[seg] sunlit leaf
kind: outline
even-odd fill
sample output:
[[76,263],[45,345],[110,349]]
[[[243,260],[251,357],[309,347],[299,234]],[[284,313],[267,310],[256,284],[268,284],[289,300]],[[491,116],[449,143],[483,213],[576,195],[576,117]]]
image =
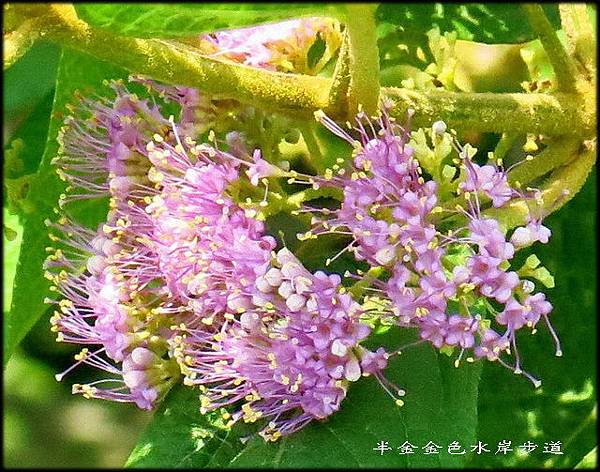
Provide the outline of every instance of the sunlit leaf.
[[141,37],[182,37],[224,29],[236,28],[289,19],[304,16],[331,16],[336,7],[323,4],[299,3],[200,3],[160,4],[139,3],[91,4],[81,3],[75,5],[78,13],[81,18],[92,25],[121,35]]

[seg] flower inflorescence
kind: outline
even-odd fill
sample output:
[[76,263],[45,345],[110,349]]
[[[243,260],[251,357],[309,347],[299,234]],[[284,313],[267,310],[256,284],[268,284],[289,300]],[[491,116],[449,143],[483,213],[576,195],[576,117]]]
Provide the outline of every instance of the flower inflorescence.
[[[485,202],[498,209],[515,198],[529,202],[541,199],[539,191],[529,188],[524,191],[508,185],[508,171],[493,163],[479,165],[472,160],[474,149],[462,146],[436,122],[431,129],[433,142],[448,139],[457,149],[454,189],[465,201],[452,208],[444,208],[438,198],[438,182],[428,179],[415,153],[408,126],[399,126],[387,113],[384,105],[383,112],[374,121],[364,113],[359,113],[354,127],[348,126],[358,136],[358,140],[320,112],[316,118],[335,134],[354,146],[352,165],[331,170],[324,178],[309,178],[318,185],[343,188],[343,199],[338,210],[309,208],[312,213],[321,212],[321,216],[313,219],[313,228],[303,238],[335,233],[348,236],[350,241],[344,249],[371,266],[384,268],[388,274],[387,280],[373,280],[372,285],[382,296],[370,297],[376,312],[389,312],[401,326],[418,328],[421,337],[439,349],[460,348],[457,364],[470,349],[474,356],[495,360],[519,374],[525,374],[537,387],[541,382],[522,370],[516,339],[517,330],[526,327],[534,331],[542,318],[556,342],[556,356],[562,355],[558,339],[547,317],[553,308],[541,292],[533,294],[534,282],[519,276],[519,271],[510,270],[515,251],[536,242],[548,243],[550,230],[531,214],[527,225],[515,228],[507,240],[507,229],[484,211]],[[460,223],[444,231],[440,228],[448,225],[440,215],[461,217]],[[514,365],[500,359],[500,353],[514,353]],[[467,361],[473,362],[473,357],[467,355]],[[492,321],[499,327],[491,328]]]
[[[144,78],[132,78],[133,86],[145,85],[149,97],[141,99],[120,81],[110,82],[114,98],[79,98],[59,134],[58,175],[69,184],[59,203],[65,214],[49,224],[54,245],[46,262],[46,276],[54,285],[56,310],[50,321],[58,340],[85,346],[59,380],[74,367],[85,363],[108,374],[86,385],[75,384],[72,391],[83,396],[129,402],[147,410],[155,406],[176,381],[199,391],[201,412],[218,410],[227,424],[261,422],[260,435],[272,441],[337,412],[351,383],[371,374],[400,407],[405,392],[383,376],[390,357],[401,352],[363,346],[378,322],[416,330],[420,341],[450,354],[457,350],[456,364],[483,359],[497,362],[539,385],[540,381],[524,370],[517,346],[517,332],[525,327],[534,331],[542,319],[556,342],[556,355],[561,355],[560,345],[548,318],[552,307],[530,279],[549,284],[552,278],[532,255],[518,271],[511,267],[516,251],[537,242],[546,243],[551,235],[533,205],[540,197],[538,190],[509,185],[509,171],[499,162],[474,162],[475,149],[458,143],[455,134],[439,121],[427,132],[435,151],[430,150],[423,130],[410,132],[410,116],[403,127],[390,117],[386,103],[376,118],[360,112],[346,130],[320,111],[315,115],[323,126],[353,147],[351,159],[341,156],[321,175],[309,175],[282,165],[273,148],[249,151],[260,139],[250,133],[257,112],[229,101],[215,100],[192,88],[164,86]],[[305,184],[315,189],[339,189],[341,198],[337,205],[318,208],[307,204],[295,213],[310,213],[310,229],[298,236],[301,241],[336,234],[348,239],[344,248],[335,255],[322,254],[327,266],[345,252],[372,270],[345,274],[346,281],[359,280],[349,288],[340,275],[322,270],[309,271],[298,257],[269,234],[263,211],[283,197],[282,177],[288,185]],[[94,230],[75,223],[67,213],[73,202],[94,198],[108,199],[107,217]],[[489,208],[500,209],[516,199],[532,204],[527,224],[510,231],[488,213]],[[257,30],[252,32],[269,56],[257,65],[273,68],[273,47],[307,50],[306,22],[289,24],[296,38],[265,43]],[[227,33],[209,38],[226,56],[245,49],[252,41]],[[337,25],[312,24],[330,39],[335,36]],[[175,105],[179,117],[165,113]],[[449,161],[452,149],[458,157]]]

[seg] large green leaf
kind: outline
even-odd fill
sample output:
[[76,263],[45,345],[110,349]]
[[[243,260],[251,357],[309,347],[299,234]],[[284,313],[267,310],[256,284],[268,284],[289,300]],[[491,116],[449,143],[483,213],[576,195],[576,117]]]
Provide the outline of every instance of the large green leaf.
[[[27,174],[35,173],[39,164],[44,149],[52,105],[53,93],[49,93],[34,109],[16,131],[4,147],[4,157],[3,168],[4,172],[3,213],[4,220],[3,243],[3,282],[3,312],[5,321],[12,302],[13,285],[23,236],[23,226],[18,213],[18,204],[9,200],[24,191],[26,187]],[[8,89],[12,91],[13,87],[9,86]]]
[[[237,424],[232,433],[218,429],[199,414],[197,392],[180,386],[168,397],[132,454],[127,465],[138,467],[221,467],[246,468],[389,467],[459,467],[466,456],[447,454],[446,447],[457,439],[468,452],[475,437],[477,414],[477,394],[480,365],[465,364],[456,369],[446,356],[437,354],[428,344],[407,350],[393,361],[385,373],[387,377],[406,390],[405,405],[399,408],[373,378],[362,379],[350,387],[348,396],[342,404],[341,409],[325,422],[314,422],[302,430],[275,443],[266,443],[256,435],[244,447],[238,439],[241,435]],[[406,335],[401,336],[395,328],[373,339],[392,349],[408,339]],[[425,455],[421,449],[431,440],[441,447],[439,455]],[[401,455],[396,448],[407,441],[418,447],[413,455]],[[387,441],[392,449],[382,455],[374,449],[380,441]]]
[[223,428],[222,424],[215,420],[215,415],[200,415],[199,390],[179,385],[174,388],[167,396],[156,413],[152,422],[143,434],[126,463],[126,467],[139,468],[153,467],[178,468],[196,468],[225,465],[243,448],[243,444],[239,441],[237,433]]
[[311,3],[199,3],[157,4],[139,3],[91,4],[81,3],[75,5],[79,16],[91,25],[122,35],[148,38],[155,37],[169,38],[191,36],[196,34],[224,29],[237,28],[304,16],[331,16],[335,10],[335,6]]
[[[87,92],[108,90],[101,84],[104,79],[111,78],[126,77],[126,72],[82,54],[64,50],[61,58],[53,107],[53,113],[49,128],[46,148],[36,176],[31,183],[28,200],[31,211],[25,215],[22,249],[15,277],[11,310],[4,320],[4,366],[8,360],[14,349],[40,317],[48,308],[43,299],[48,295],[49,285],[43,274],[42,264],[47,254],[45,248],[50,245],[47,228],[44,223],[45,218],[53,218],[53,212],[59,196],[64,190],[64,184],[57,176],[50,162],[56,154],[58,147],[56,136],[66,112],[65,105],[73,100],[73,93],[77,90]],[[71,214],[82,216],[87,223],[93,222],[103,210],[102,202],[89,202],[71,208]]]
[[29,111],[52,90],[55,84],[56,74],[60,53],[60,48],[51,43],[39,42],[33,45],[30,50],[9,69],[4,72],[3,91],[4,96],[3,111],[6,122],[12,122],[16,119],[25,111]]

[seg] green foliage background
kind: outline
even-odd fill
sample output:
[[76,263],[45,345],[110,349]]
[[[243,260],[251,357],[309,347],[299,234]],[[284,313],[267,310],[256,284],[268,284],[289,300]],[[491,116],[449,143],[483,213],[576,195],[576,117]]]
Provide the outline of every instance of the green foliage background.
[[[23,220],[4,210],[5,224],[17,231],[17,239],[4,241],[4,360],[15,351],[5,370],[4,409],[5,467],[119,467],[127,461],[127,466],[232,467],[336,466],[341,467],[573,467],[596,446],[596,246],[597,238],[596,173],[591,174],[583,189],[566,207],[546,220],[553,233],[550,243],[534,250],[555,277],[556,288],[546,291],[555,308],[551,317],[563,343],[564,357],[554,358],[551,339],[545,329],[520,342],[526,368],[543,379],[543,387],[535,391],[530,383],[495,364],[471,366],[451,367],[446,359],[426,347],[408,351],[390,368],[390,377],[418,400],[398,410],[371,379],[353,387],[341,411],[323,425],[312,426],[274,446],[253,439],[243,449],[235,436],[246,432],[227,433],[199,415],[194,391],[176,387],[154,417],[131,406],[89,401],[70,395],[70,384],[89,377],[90,372],[78,371],[66,381],[58,384],[52,376],[66,368],[77,348],[56,344],[49,330],[47,305],[43,305],[44,280],[40,266],[48,243],[43,220],[52,211],[61,188],[48,165],[57,148],[54,140],[64,107],[75,90],[102,92],[102,79],[124,76],[124,72],[90,57],[68,51],[61,52],[57,47],[41,42],[4,75],[4,148],[9,149],[13,140],[20,137],[26,145],[20,154],[26,164],[18,176],[40,171],[29,187],[34,207]],[[402,24],[421,41],[432,22],[447,30],[456,29],[461,39],[509,43],[532,39],[530,30],[512,27],[516,20],[509,10],[499,13],[497,4],[483,8],[450,6],[443,10],[407,4],[401,7],[385,5],[377,12],[381,23]],[[85,20],[121,34],[139,35],[141,30],[166,37],[176,36],[185,23],[193,34],[215,25],[214,21],[227,21],[232,11],[215,8],[213,22],[198,20],[195,4],[161,13],[153,10],[132,20],[136,10],[82,5],[77,8]],[[479,440],[489,444],[492,454],[453,457],[401,456],[394,452],[380,457],[372,449],[380,439],[396,447],[406,440],[423,446],[429,439],[444,445],[455,439],[469,438],[471,444]],[[540,445],[548,441],[563,441],[564,456],[549,456],[537,451],[528,456],[493,454],[499,440],[511,440],[514,446],[530,440]],[[83,205],[78,211],[93,224],[103,210]],[[284,16],[309,14],[320,6],[292,6]],[[250,8],[239,14],[237,26],[255,21],[258,15]],[[186,14],[195,15],[196,23],[186,23]],[[280,11],[259,14],[279,18]],[[11,302],[19,308],[8,317]]]

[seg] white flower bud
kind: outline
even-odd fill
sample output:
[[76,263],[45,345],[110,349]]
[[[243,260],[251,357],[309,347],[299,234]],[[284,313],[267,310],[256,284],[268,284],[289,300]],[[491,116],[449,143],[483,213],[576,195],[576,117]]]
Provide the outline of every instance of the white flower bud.
[[237,294],[230,294],[227,299],[227,305],[229,309],[233,311],[246,310],[251,308],[252,306],[249,299],[241,295]]
[[443,121],[435,121],[432,126],[432,130],[434,135],[443,135],[446,131],[447,130],[447,126],[445,122]]
[[276,268],[271,268],[265,275],[264,277],[267,282],[273,287],[277,287],[281,284],[283,279],[282,274],[280,270]]
[[287,248],[282,248],[277,254],[277,261],[282,265],[286,263],[287,262],[296,262],[297,259],[295,257]]
[[258,290],[264,293],[269,293],[272,289],[272,287],[266,279],[266,278],[261,276],[256,279],[256,283],[255,284]]
[[335,356],[341,357],[345,356],[348,350],[347,347],[340,340],[336,339],[337,340],[334,340],[332,344],[331,349],[332,354],[337,355]]
[[282,282],[278,289],[278,291],[279,295],[285,299],[289,298],[294,292],[294,291],[290,282],[289,281],[285,281],[283,282]]
[[301,294],[310,290],[311,285],[312,287],[312,282],[309,278],[302,276],[298,276],[293,279],[293,281],[296,293]]
[[522,288],[525,293],[531,293],[533,292],[535,288],[535,284],[531,281],[529,280],[523,280],[522,283]]
[[284,263],[281,269],[281,273],[287,278],[293,278],[298,276],[302,274],[303,273],[302,268],[298,263],[294,262],[288,262]]
[[307,310],[312,311],[310,312],[315,311],[318,309],[318,305],[316,300],[314,296],[311,296],[307,302],[306,301],[306,306]]
[[305,297],[302,296],[297,294],[293,294],[286,299],[286,304],[291,311],[294,312],[298,311],[304,307],[306,301]]
[[153,352],[146,348],[138,347],[131,352],[131,358],[135,364],[141,367],[145,367],[155,362],[159,358]]
[[397,223],[393,223],[389,225],[388,234],[393,237],[397,237],[400,235],[401,231],[401,227]]
[[269,303],[270,302],[266,299],[256,294],[252,296],[252,302],[255,306],[259,307],[263,307]]
[[530,229],[526,227],[518,227],[514,232],[511,237],[510,242],[516,247],[520,247],[525,246],[532,243],[532,237]]
[[348,361],[345,366],[344,370],[344,374],[345,378],[349,381],[354,381],[358,380],[361,376],[361,371],[359,362],[354,354],[350,352]]
[[387,246],[377,251],[375,255],[375,259],[378,263],[382,265],[386,265],[393,261],[396,256],[396,252],[394,246]]

